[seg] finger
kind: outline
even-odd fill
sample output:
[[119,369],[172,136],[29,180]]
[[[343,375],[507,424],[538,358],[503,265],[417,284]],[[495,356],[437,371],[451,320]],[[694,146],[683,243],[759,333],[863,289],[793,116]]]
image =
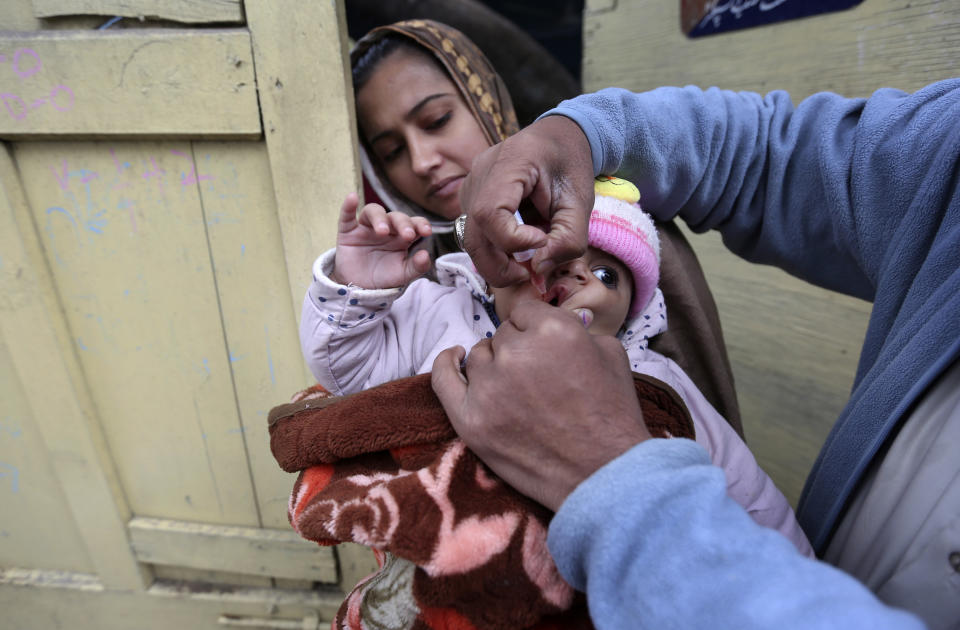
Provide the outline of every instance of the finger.
[[351,191],[345,198],[341,206],[338,229],[341,232],[349,231],[355,227],[357,218],[357,208],[359,204],[359,196],[355,193]]
[[[534,182],[526,183],[532,174],[528,168],[514,168],[514,160],[498,161],[505,144],[501,143],[490,148],[476,157],[460,192],[461,209],[468,217],[464,238],[464,249],[468,252],[481,273],[492,285],[498,287],[527,279],[529,274],[508,256],[513,252],[540,247],[546,242],[544,232],[533,227],[518,225],[513,215]],[[498,182],[494,188],[489,186],[490,181]]]
[[544,246],[536,251],[531,263],[539,275],[548,275],[560,264],[583,255],[588,241],[587,227],[589,215],[578,210],[565,210],[555,214]]
[[521,265],[510,255],[487,244],[472,250],[468,249],[468,253],[481,276],[493,287],[503,287],[529,280],[529,271]]
[[470,374],[475,374],[484,368],[492,365],[494,360],[493,343],[493,338],[483,338],[472,347],[464,362],[464,371],[469,382]]
[[369,227],[374,230],[377,234],[383,236],[389,234],[390,230],[388,215],[394,213],[388,213],[384,207],[379,204],[372,203],[364,206],[358,215],[357,219],[359,224]]
[[589,336],[577,315],[567,309],[557,308],[540,301],[529,300],[516,304],[511,311],[510,317],[501,323],[492,340],[492,353],[499,358],[509,358],[514,350],[519,348],[521,353],[539,338],[552,340],[563,339],[565,343],[571,342],[579,335]]
[[385,216],[390,225],[391,233],[398,235],[403,239],[409,242],[414,240],[417,236],[411,217],[403,212],[390,212]]
[[477,341],[471,349],[467,359],[468,363],[475,353],[478,361],[487,361],[492,360],[492,337],[484,337]]
[[415,216],[417,217],[411,217],[414,228],[419,236],[424,237],[430,236],[432,233],[432,226],[428,220],[424,217]]
[[426,273],[431,267],[431,259],[429,253],[424,250],[419,250],[412,256],[407,257],[404,263],[404,284],[408,284]]
[[581,321],[573,311],[565,308],[558,308],[544,302],[535,300],[525,300],[516,304],[511,311],[509,319],[503,322],[500,328],[508,325],[515,330],[522,332],[530,330],[540,325],[544,322],[555,321],[565,326],[570,325],[574,330],[569,334],[574,334],[575,330],[588,334],[583,327]]
[[471,235],[475,235],[478,242],[489,245],[508,254],[515,252],[542,247],[547,242],[547,236],[545,232],[537,227],[519,224],[515,218],[516,207],[506,209],[502,207],[490,212],[468,215],[467,225],[465,231],[465,245],[469,253],[471,244]]
[[460,411],[464,406],[467,390],[467,381],[459,367],[465,354],[465,349],[459,345],[443,350],[436,358],[433,364],[431,378],[432,387],[440,402],[454,426],[460,419]]
[[535,253],[532,263],[537,272],[542,275],[549,274],[558,264],[582,255],[586,248],[589,218],[594,199],[592,180],[588,181],[568,183],[564,179],[552,192],[555,197],[552,201],[543,197],[544,193],[542,189],[533,191],[532,200],[537,207],[543,207],[537,204],[552,203],[550,210],[550,225],[545,245]]
[[545,238],[544,233],[536,228],[517,224],[514,214],[496,213],[506,218],[504,222],[500,222],[496,219],[468,218],[464,236],[464,246],[481,275],[494,287],[502,287],[529,280],[529,271],[513,257],[512,252],[531,248],[536,245],[522,245],[517,249],[498,247],[489,238],[500,229],[507,229],[515,231],[519,228],[526,228],[539,238],[527,243],[536,243]]

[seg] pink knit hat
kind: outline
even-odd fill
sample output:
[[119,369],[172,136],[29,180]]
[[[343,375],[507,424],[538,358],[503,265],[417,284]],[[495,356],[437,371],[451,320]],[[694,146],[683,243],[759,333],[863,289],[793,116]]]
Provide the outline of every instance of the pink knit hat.
[[639,191],[629,181],[607,176],[598,176],[595,180],[595,202],[590,217],[588,232],[588,244],[615,257],[631,270],[633,276],[634,292],[628,318],[636,317],[647,305],[653,296],[659,279],[660,248],[658,236],[651,217],[639,206]]

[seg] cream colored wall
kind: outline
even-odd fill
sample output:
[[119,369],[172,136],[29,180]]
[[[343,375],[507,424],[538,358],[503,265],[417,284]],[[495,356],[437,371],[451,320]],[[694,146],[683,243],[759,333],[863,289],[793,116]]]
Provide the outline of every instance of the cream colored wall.
[[[851,96],[864,96],[885,85],[912,91],[935,80],[956,75],[960,69],[960,3],[943,1],[867,0],[850,10],[694,39],[681,34],[678,0],[588,0],[585,14],[583,76],[586,91],[615,86],[641,91],[663,85],[698,85],[764,92],[776,89],[787,89],[796,100],[823,89]],[[772,268],[750,265],[728,254],[716,234],[690,236],[716,297],[733,365],[747,439],[761,463],[794,503],[811,464],[850,391],[870,307],[868,303],[816,289]]]
[[[134,0],[5,0],[0,6],[0,312],[0,626],[39,630],[68,624],[77,628],[215,628],[228,626],[313,627],[330,618],[348,588],[372,567],[372,555],[350,546],[335,551],[306,542],[289,528],[285,508],[294,477],[280,471],[269,451],[265,414],[312,380],[300,355],[296,321],[314,257],[333,243],[338,199],[358,187],[352,97],[344,65],[346,36],[342,2],[302,3],[297,0],[196,0],[158,3]],[[108,31],[95,29],[116,14],[129,18]]]

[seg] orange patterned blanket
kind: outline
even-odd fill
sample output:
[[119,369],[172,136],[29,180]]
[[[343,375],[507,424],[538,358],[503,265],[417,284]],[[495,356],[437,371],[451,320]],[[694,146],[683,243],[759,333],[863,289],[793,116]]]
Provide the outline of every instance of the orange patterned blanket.
[[[284,471],[298,472],[287,512],[293,528],[304,537],[327,546],[349,541],[371,547],[377,555],[381,569],[358,584],[348,596],[334,621],[334,629],[406,628],[428,630],[591,629],[584,600],[561,578],[546,547],[546,530],[552,513],[505,485],[457,438],[431,388],[429,374],[398,380],[349,396],[333,396],[318,385],[297,394],[290,403],[272,409],[268,418],[272,452]],[[636,375],[635,382],[645,420],[653,436],[693,437],[693,423],[679,396],[660,381]]]

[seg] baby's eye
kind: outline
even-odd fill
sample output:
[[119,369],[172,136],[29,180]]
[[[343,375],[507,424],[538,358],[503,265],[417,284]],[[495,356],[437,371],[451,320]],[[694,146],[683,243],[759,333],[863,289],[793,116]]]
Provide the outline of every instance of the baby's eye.
[[607,288],[616,289],[618,285],[619,277],[617,271],[609,267],[603,266],[599,266],[591,270],[592,272]]

